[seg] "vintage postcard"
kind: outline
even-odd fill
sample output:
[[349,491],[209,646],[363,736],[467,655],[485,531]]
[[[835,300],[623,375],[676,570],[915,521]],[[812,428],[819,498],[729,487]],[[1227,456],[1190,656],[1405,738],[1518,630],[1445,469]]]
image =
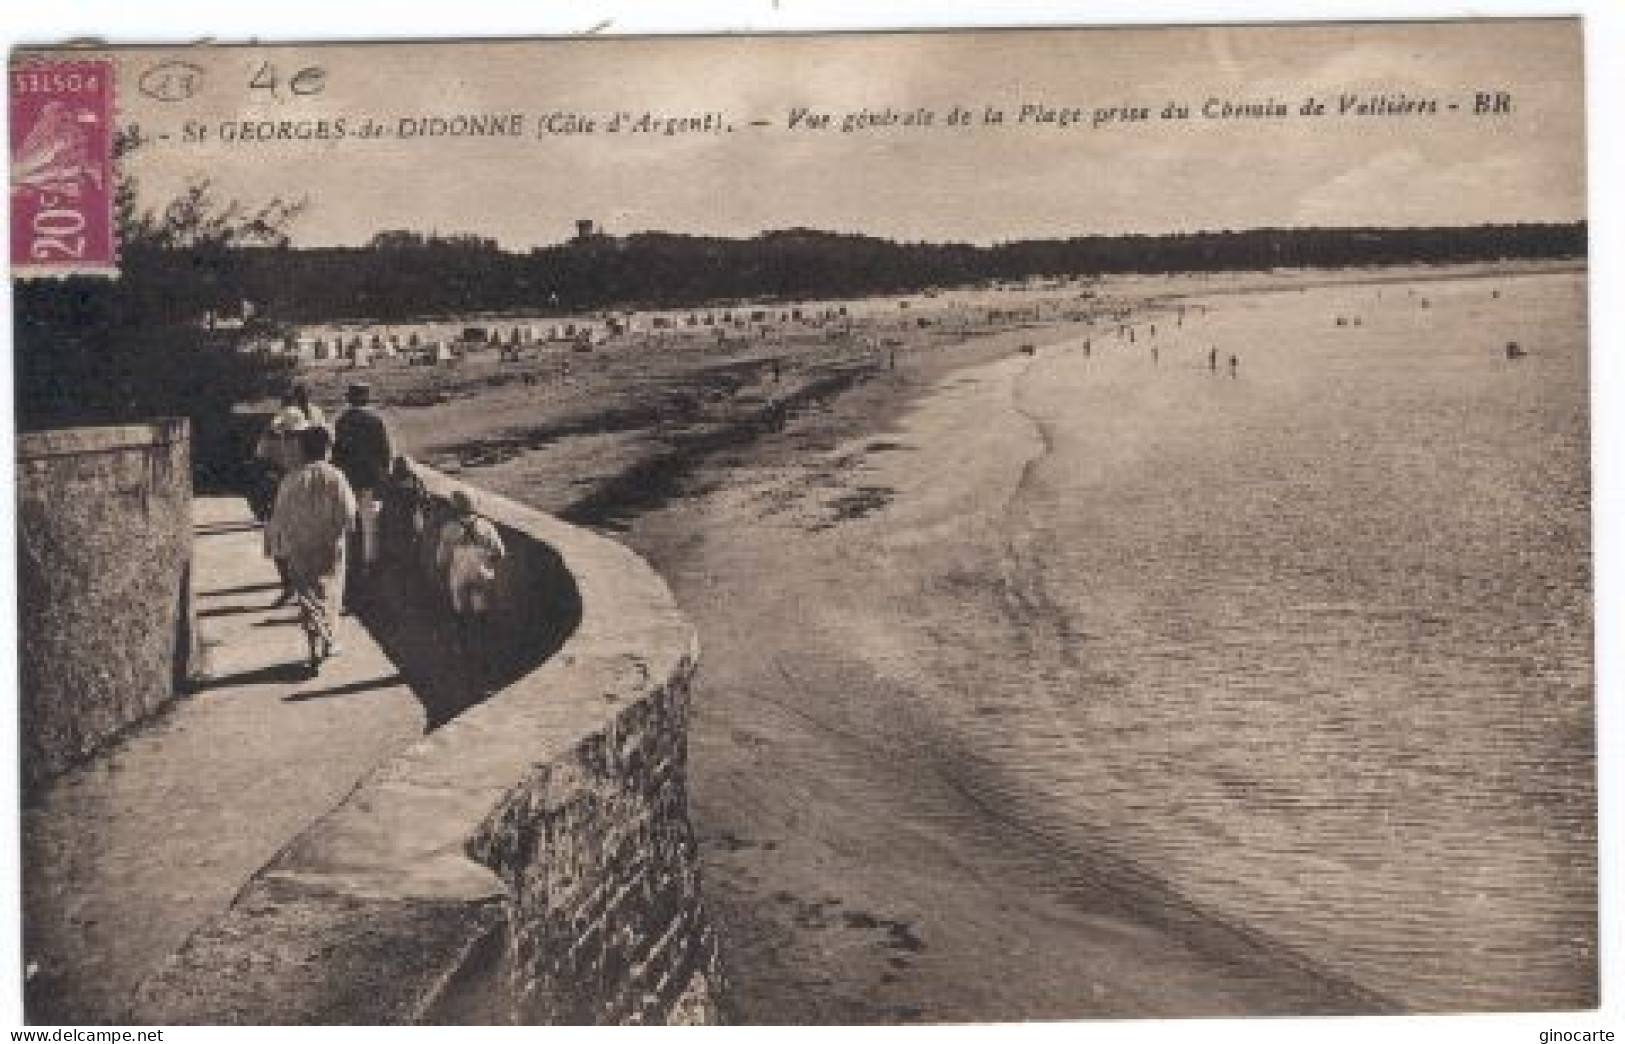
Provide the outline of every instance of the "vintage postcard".
[[696,1023],[893,1024],[1149,1018],[1592,1011],[1600,1004],[1583,35],[1578,18],[357,43],[30,48],[11,53],[8,74],[21,687],[22,991],[30,1023],[63,1025]]

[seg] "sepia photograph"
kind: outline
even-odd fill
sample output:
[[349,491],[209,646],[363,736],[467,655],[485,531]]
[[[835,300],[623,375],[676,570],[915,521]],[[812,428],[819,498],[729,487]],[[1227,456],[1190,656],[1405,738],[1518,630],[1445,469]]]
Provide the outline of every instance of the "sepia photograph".
[[14,503],[19,1017],[30,1026],[889,1025],[1598,1012],[1601,983],[1585,24],[1580,17],[351,40],[35,42],[8,54]]

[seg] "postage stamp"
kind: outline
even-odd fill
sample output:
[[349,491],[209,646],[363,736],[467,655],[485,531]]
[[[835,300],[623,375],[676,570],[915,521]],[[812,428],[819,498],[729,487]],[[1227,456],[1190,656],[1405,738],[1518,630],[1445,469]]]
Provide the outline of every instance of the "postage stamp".
[[42,60],[32,57],[9,68],[11,240],[12,271],[18,277],[81,274],[116,274],[117,262],[113,214],[115,183],[112,160],[114,87],[113,66],[109,60]]

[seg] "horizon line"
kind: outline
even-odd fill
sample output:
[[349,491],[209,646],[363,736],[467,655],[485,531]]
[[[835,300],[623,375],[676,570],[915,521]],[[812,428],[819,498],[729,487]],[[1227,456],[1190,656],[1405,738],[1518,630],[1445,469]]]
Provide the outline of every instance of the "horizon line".
[[[1044,237],[1026,237],[988,241],[909,239],[876,233],[796,225],[764,229],[751,233],[700,232],[650,228],[615,233],[595,226],[589,238],[614,241],[653,236],[747,243],[772,236],[797,234],[869,240],[904,246],[969,248],[982,250],[1030,244],[1061,243],[1094,239],[1154,239],[1270,233],[1352,233],[1453,232],[1500,228],[1563,228],[1588,226],[1588,217],[1566,219],[1485,221],[1468,224],[1422,225],[1266,225],[1237,228],[1204,228],[1188,230],[1092,232]],[[372,238],[401,232],[420,236],[427,240],[475,239],[492,243],[502,253],[523,253],[569,246],[583,242],[580,234],[553,241],[516,246],[504,245],[498,237],[473,230],[449,230],[396,227],[375,229],[367,241],[311,244],[287,243],[286,249],[303,250],[372,249]]]

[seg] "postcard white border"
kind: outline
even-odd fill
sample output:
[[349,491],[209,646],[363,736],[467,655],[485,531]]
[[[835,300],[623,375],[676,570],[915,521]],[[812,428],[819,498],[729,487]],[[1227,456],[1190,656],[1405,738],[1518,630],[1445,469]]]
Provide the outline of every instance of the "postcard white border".
[[[9,47],[92,37],[115,43],[172,43],[193,40],[359,40],[558,35],[584,32],[639,33],[757,32],[1037,25],[1178,24],[1579,16],[1584,19],[1587,55],[1594,525],[1602,906],[1603,1009],[1595,1013],[1367,1019],[1100,1022],[1020,1026],[1017,1038],[1035,1041],[1088,1040],[1367,1041],[1378,1035],[1397,1044],[1448,1039],[1538,1042],[1543,1030],[1609,1029],[1625,1040],[1625,915],[1620,904],[1625,837],[1621,817],[1625,674],[1625,409],[1625,365],[1616,349],[1625,334],[1625,268],[1621,240],[1625,178],[1625,7],[1614,0],[1482,0],[1468,5],[1422,0],[1084,0],[702,0],[598,0],[548,7],[475,0],[438,4],[285,0],[229,9],[201,0],[88,0],[15,0],[0,11],[0,39]],[[20,1004],[17,774],[0,770],[0,910],[13,935],[0,949],[0,1030],[22,1029]],[[15,635],[14,505],[9,495],[0,504],[0,545],[8,549],[0,576],[0,626]],[[13,488],[12,367],[0,365],[0,430],[8,443],[0,461],[0,487]],[[355,1029],[304,1028],[295,1030],[240,1029],[227,1039],[356,1041]],[[12,711],[0,712],[0,749],[16,750],[15,647],[0,644],[0,677],[7,677]],[[1011,1033],[1009,1026],[924,1029],[935,1039]],[[213,1040],[219,1030],[183,1028],[166,1031],[165,1041]],[[448,1040],[463,1039],[468,1030],[394,1030]],[[835,1032],[869,1035],[920,1031],[870,1028]],[[547,1030],[548,1041],[574,1039],[578,1030]],[[6,280],[0,308],[11,316],[10,281]],[[535,1028],[478,1032],[535,1036]],[[9,321],[0,339],[10,359]]]

